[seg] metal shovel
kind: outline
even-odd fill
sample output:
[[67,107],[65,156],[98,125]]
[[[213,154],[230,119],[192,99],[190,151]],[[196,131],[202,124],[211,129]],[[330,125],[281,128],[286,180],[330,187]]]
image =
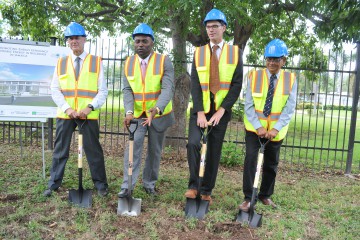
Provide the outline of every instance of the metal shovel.
[[[119,198],[118,203],[117,214],[120,215],[135,216],[139,216],[141,211],[141,199],[135,198],[132,197],[132,177],[133,157],[134,135],[135,132],[138,126],[138,122],[136,121],[130,121],[130,127],[126,126],[129,132],[129,152],[128,173],[128,194],[127,196],[123,198]],[[135,129],[131,132],[130,128],[133,124],[135,125]]]
[[79,131],[78,138],[78,167],[79,185],[79,189],[77,190],[73,189],[69,190],[69,196],[68,198],[70,203],[86,208],[90,208],[92,204],[92,191],[90,190],[84,190],[82,184],[82,171],[83,145],[83,141],[82,128],[86,121],[87,120],[83,120],[82,124],[80,124],[75,120],[78,126]]
[[198,193],[195,199],[188,198],[186,199],[185,214],[187,218],[192,218],[190,217],[196,218],[200,220],[204,219],[205,215],[208,213],[209,209],[209,201],[205,200],[202,200],[200,194],[200,188],[202,183],[205,170],[205,163],[207,147],[207,136],[210,132],[212,130],[212,126],[208,131],[206,135],[205,133],[205,129],[203,132],[200,128],[200,130],[202,134],[202,140],[203,140],[201,152],[200,166],[199,173],[198,192],[197,190]]
[[252,228],[256,228],[261,226],[262,224],[262,214],[259,214],[255,212],[255,208],[257,196],[258,186],[261,169],[263,163],[264,155],[265,145],[271,141],[267,140],[264,144],[259,137],[260,146],[261,146],[259,150],[257,162],[257,167],[254,181],[253,186],[253,190],[249,208],[248,212],[243,212],[245,211],[239,210],[237,217],[236,222],[239,222],[243,224],[246,223]]

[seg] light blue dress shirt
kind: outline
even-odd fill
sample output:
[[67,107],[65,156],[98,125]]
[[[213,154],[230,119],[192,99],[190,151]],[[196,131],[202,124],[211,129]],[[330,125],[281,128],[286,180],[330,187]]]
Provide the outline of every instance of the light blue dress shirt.
[[[297,86],[297,82],[295,81],[286,104],[283,109],[280,115],[280,117],[276,124],[274,126],[275,129],[279,131],[285,126],[289,124],[291,118],[295,111],[296,104]],[[248,120],[253,125],[255,129],[262,127],[262,126],[255,111],[254,102],[252,96],[250,81],[250,79],[248,79],[247,89],[246,92],[244,110]],[[280,73],[280,72],[276,73],[277,78],[274,83],[275,87],[277,83]],[[267,75],[271,77],[271,74],[268,69],[266,69]]]

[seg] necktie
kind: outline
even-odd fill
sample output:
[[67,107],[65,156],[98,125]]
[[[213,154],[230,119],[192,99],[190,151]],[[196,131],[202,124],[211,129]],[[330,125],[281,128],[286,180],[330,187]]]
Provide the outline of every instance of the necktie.
[[82,58],[78,57],[75,59],[76,66],[75,67],[75,73],[76,81],[78,79],[80,68],[80,59]]
[[269,87],[268,91],[264,108],[263,113],[266,117],[270,115],[272,106],[272,102],[274,93],[274,82],[276,79],[277,78],[276,75],[272,75],[271,74]]
[[218,58],[216,52],[219,47],[218,45],[214,45],[213,47],[210,64],[210,91],[214,94],[216,94],[220,89],[219,70],[219,63]]
[[142,77],[144,78],[145,77],[146,69],[146,64],[145,60],[143,60],[141,61],[141,65]]

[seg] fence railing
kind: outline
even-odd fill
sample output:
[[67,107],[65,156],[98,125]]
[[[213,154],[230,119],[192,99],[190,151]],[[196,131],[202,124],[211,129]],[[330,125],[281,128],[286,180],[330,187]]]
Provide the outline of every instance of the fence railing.
[[[302,170],[306,169],[340,171],[345,173],[358,172],[360,168],[360,119],[357,115],[359,110],[360,60],[360,44],[357,43],[357,52],[352,51],[337,53],[329,51],[320,55],[309,53],[305,56],[292,57],[286,65],[285,69],[296,73],[298,84],[298,95],[296,111],[290,124],[288,134],[284,141],[280,159],[291,166],[292,170]],[[108,83],[109,95],[106,103],[103,107],[99,121],[101,128],[101,139],[110,151],[119,151],[118,145],[124,143],[127,135],[122,123],[124,118],[122,95],[122,80],[123,65],[126,57],[132,53],[131,47],[123,40],[112,39],[108,40],[99,39],[88,43],[88,51],[103,58],[104,73]],[[226,151],[238,153],[234,156],[242,159],[244,146],[244,127],[242,122],[244,93],[247,86],[247,73],[255,69],[263,68],[263,65],[244,64],[244,79],[243,90],[234,109],[234,113],[226,134],[222,158],[229,157]],[[22,142],[29,145],[40,144],[41,138],[37,133],[41,127],[38,123],[10,122],[0,122],[0,142],[7,143],[18,143],[22,135]],[[47,125],[48,149],[52,149],[54,120],[50,120]],[[181,141],[186,140],[187,136],[168,136]],[[183,149],[174,149],[178,151],[183,151]],[[313,58],[307,58],[310,54]],[[246,62],[246,55],[243,60]]]

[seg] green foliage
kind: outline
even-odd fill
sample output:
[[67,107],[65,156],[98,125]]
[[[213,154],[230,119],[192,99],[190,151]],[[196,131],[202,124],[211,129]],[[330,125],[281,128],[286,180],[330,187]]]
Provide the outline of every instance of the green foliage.
[[[351,111],[352,109],[352,107],[351,106],[347,106],[329,105],[324,105],[317,103],[316,105],[316,109],[329,110],[342,110]],[[314,103],[310,102],[300,102],[296,105],[296,109],[299,110],[305,109],[308,110],[314,109]]]
[[[341,110],[352,111],[352,107],[350,106],[344,106],[330,105],[326,105],[322,108],[324,108],[324,110]],[[358,110],[359,112],[359,107]]]
[[[360,35],[359,28],[355,25],[359,26],[360,18],[360,2],[357,0],[346,0],[344,1],[332,0],[325,1],[324,12],[332,13],[330,14],[323,15],[325,21],[317,20],[313,20],[316,25],[315,30],[320,38],[326,38],[326,35],[333,35],[335,42],[343,41],[350,42],[357,42],[360,38],[359,33]],[[323,1],[320,1],[318,5],[322,4]],[[309,7],[312,5],[308,3]]]
[[108,97],[120,97],[121,93],[122,93],[121,90],[108,90]]
[[[314,103],[310,102],[300,102],[296,105],[296,109],[300,110],[305,109],[314,109]],[[322,105],[318,103],[317,102],[316,108],[322,108]]]
[[328,57],[323,54],[322,49],[316,48],[310,51],[311,47],[306,54],[302,54],[302,57],[300,61],[300,67],[306,69],[303,73],[306,79],[310,80],[312,82],[317,82],[320,80],[321,74],[322,73],[327,70],[328,66]]
[[239,145],[232,142],[225,142],[223,145],[222,150],[220,163],[225,166],[231,167],[234,166],[242,166],[244,162],[245,153],[244,148]]
[[5,25],[3,20],[1,18],[0,21],[0,35],[1,37],[4,32],[5,27],[3,26]]
[[232,109],[232,117],[233,119],[237,119],[239,122],[243,122],[244,118],[244,100],[239,99],[234,105]]
[[[106,1],[78,0],[61,1],[55,0],[36,0],[32,1],[24,0],[5,0],[0,3],[0,10],[2,11],[4,20],[10,25],[9,35],[16,36],[48,37],[53,36],[61,37],[66,25],[71,21],[81,22],[92,36],[98,36],[105,30],[111,35],[120,35],[120,33],[131,33],[138,23],[145,22],[153,27],[157,39],[161,41],[164,36],[169,37],[175,34],[181,39],[197,46],[206,42],[207,38],[202,22],[207,12],[214,7],[222,10],[226,15],[228,23],[225,39],[244,47],[251,38],[249,44],[251,51],[247,58],[249,63],[259,63],[266,43],[275,38],[281,38],[287,43],[292,56],[304,51],[304,47],[313,47],[318,40],[332,41],[340,48],[343,41],[354,42],[360,38],[359,24],[355,24],[360,17],[360,1],[352,0],[345,1],[327,0],[321,1],[311,0],[307,1],[297,0],[291,2],[236,0],[229,4],[225,1],[218,2],[193,0],[189,1],[178,1],[174,0],[164,1],[160,4],[156,1],[146,1],[146,5],[141,1],[124,1],[110,0]],[[314,24],[314,34],[308,31],[308,19]],[[185,49],[182,43],[176,47]]]

